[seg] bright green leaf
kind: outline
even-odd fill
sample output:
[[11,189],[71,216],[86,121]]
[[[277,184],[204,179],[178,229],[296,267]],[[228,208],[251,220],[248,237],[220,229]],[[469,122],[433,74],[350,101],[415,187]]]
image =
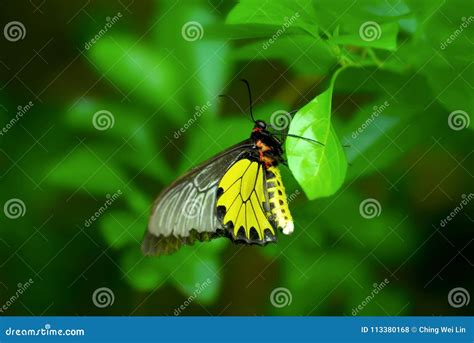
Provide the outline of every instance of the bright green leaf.
[[298,111],[291,123],[289,133],[295,135],[316,140],[325,146],[318,145],[301,139],[288,137],[286,147],[289,167],[309,199],[313,199],[332,195],[340,188],[344,181],[347,168],[347,161],[342,147],[331,123],[331,101],[333,86],[318,96],[305,106]]

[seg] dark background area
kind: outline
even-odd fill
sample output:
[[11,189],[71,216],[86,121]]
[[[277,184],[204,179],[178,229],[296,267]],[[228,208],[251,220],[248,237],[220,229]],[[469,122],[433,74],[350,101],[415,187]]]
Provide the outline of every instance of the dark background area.
[[[172,315],[201,286],[204,290],[181,311],[181,315],[350,315],[385,278],[390,282],[358,311],[358,315],[472,315],[472,302],[459,307],[450,306],[447,295],[457,286],[473,294],[473,213],[470,201],[444,226],[440,222],[472,194],[473,124],[453,130],[448,116],[457,110],[473,115],[473,23],[444,50],[439,44],[469,18],[469,1],[445,4],[441,1],[367,1],[352,8],[348,1],[314,2],[317,15],[314,23],[324,45],[305,45],[314,36],[303,36],[294,26],[277,39],[272,49],[256,49],[282,26],[281,20],[294,15],[286,0],[263,4],[241,2],[242,9],[255,12],[233,26],[223,22],[236,3],[232,1],[110,1],[73,3],[61,1],[36,2],[3,0],[0,4],[1,28],[13,20],[23,23],[26,35],[13,43],[0,34],[0,127],[5,127],[30,100],[34,105],[0,137],[0,304],[12,303],[1,315]],[[233,96],[242,107],[247,107],[247,93],[239,79],[245,77],[251,83],[257,117],[268,121],[275,110],[297,110],[323,91],[335,70],[349,58],[357,67],[345,69],[336,80],[333,99],[333,123],[350,162],[345,183],[334,196],[308,201],[286,166],[282,171],[288,195],[297,194],[290,204],[296,226],[293,236],[280,235],[278,244],[263,248],[236,246],[222,240],[186,247],[173,256],[142,258],[139,248],[152,202],[161,189],[190,167],[249,136],[252,124],[230,101],[217,98],[222,92]],[[337,28],[357,40],[361,18],[397,25],[396,48],[331,43],[330,37]],[[203,38],[191,42],[182,35],[182,26],[193,20],[203,25]],[[386,100],[390,105],[356,140],[350,136]],[[102,131],[93,126],[93,114],[105,110],[112,114],[114,126]],[[366,199],[377,199],[381,213],[372,219],[362,217],[359,206]],[[84,224],[118,189],[122,194],[89,228]],[[213,105],[176,140],[173,135],[209,100]],[[95,305],[93,292],[104,287],[113,294],[114,301],[104,308]],[[11,199],[22,200],[24,215],[9,219],[3,207]],[[282,307],[272,305],[272,292],[281,287],[292,302]],[[89,50],[84,47],[119,11],[121,15]],[[321,17],[331,20],[335,12],[342,22],[327,30]],[[31,278],[31,286],[11,303],[11,298]]]

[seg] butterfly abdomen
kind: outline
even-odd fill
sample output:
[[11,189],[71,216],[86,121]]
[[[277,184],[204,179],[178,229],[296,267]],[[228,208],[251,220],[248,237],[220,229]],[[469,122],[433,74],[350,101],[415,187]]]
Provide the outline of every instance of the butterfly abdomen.
[[282,182],[281,175],[278,168],[273,166],[266,169],[266,181],[268,197],[268,200],[270,204],[270,210],[276,224],[282,229],[284,234],[291,234],[294,229],[294,223],[289,208],[284,186]]

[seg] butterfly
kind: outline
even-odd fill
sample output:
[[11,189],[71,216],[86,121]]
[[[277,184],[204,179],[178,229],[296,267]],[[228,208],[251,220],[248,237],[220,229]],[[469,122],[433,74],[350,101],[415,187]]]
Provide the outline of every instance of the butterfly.
[[[142,245],[142,252],[146,255],[164,255],[174,253],[183,245],[191,245],[198,241],[207,241],[220,237],[227,237],[235,243],[254,244],[263,246],[271,242],[276,242],[278,229],[288,236],[294,231],[294,223],[289,208],[284,186],[278,166],[284,162],[282,142],[263,120],[255,120],[253,114],[250,87],[246,80],[241,80],[246,83],[249,95],[251,117],[254,125],[249,138],[231,147],[181,176],[162,192],[155,201],[150,216],[148,226]],[[287,134],[287,136],[306,139],[321,144],[316,141],[302,137]]]

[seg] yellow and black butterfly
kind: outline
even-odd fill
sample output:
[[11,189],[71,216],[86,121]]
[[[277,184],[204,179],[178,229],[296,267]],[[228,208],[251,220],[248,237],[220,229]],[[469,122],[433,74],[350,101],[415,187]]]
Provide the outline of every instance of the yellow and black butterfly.
[[[247,85],[250,102],[250,113],[254,126],[249,139],[237,144],[186,173],[175,181],[159,195],[154,204],[142,246],[142,252],[147,255],[159,255],[173,253],[184,244],[192,244],[196,241],[206,241],[219,237],[228,237],[235,243],[266,245],[277,240],[277,230],[281,229],[287,235],[293,232],[294,226],[278,165],[284,161],[282,143],[269,129],[264,121],[254,119],[253,115],[250,88],[247,81],[243,80]],[[305,139],[304,137],[292,136]]]

